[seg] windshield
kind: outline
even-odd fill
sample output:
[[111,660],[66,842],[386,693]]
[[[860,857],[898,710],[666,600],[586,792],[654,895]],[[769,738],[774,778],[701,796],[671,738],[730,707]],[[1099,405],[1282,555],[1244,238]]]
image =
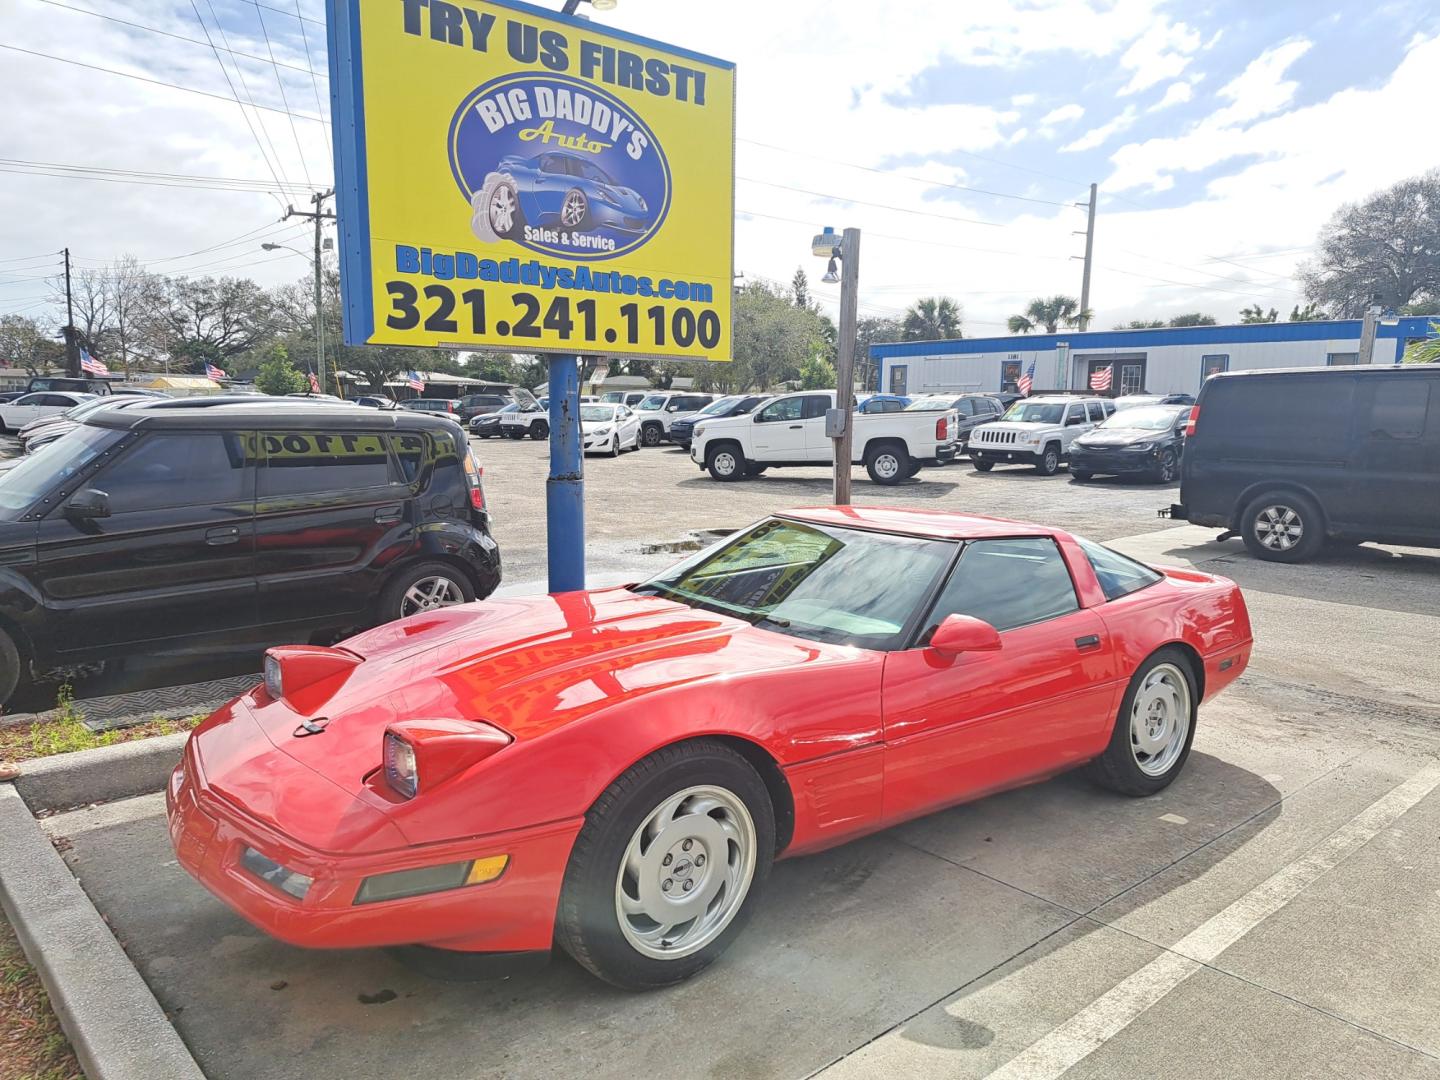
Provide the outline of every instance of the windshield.
[[1061,422],[1065,406],[1060,403],[1044,403],[1019,401],[1015,403],[1003,416],[1003,420],[1008,421],[1035,423],[1057,424]]
[[727,415],[738,405],[741,399],[738,397],[732,396],[721,398],[711,402],[699,411],[699,415],[708,416]]
[[951,399],[941,398],[919,399],[906,406],[904,411],[945,411],[952,407]]
[[55,487],[84,469],[99,453],[121,437],[121,433],[104,428],[80,426],[21,460],[14,468],[0,474],[0,519],[15,520]]
[[637,407],[637,411],[658,411],[663,409],[668,399],[666,395],[652,395],[645,398]]
[[589,405],[582,405],[580,412],[582,422],[609,422],[615,418],[615,406],[610,404],[593,404]]
[[1173,407],[1139,407],[1114,414],[1097,427],[1101,429],[1138,429],[1159,431],[1168,429],[1173,426],[1177,418],[1186,409]]
[[700,554],[638,587],[636,591],[731,615],[770,629],[808,639],[878,649],[899,647],[904,630],[954,553],[953,543],[770,519],[718,547]]

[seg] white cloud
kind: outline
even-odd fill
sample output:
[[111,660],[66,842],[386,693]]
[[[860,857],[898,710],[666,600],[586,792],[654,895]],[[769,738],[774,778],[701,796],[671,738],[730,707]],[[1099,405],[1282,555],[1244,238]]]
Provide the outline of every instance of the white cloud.
[[1312,43],[1303,39],[1293,39],[1266,51],[1248,65],[1243,73],[1218,90],[1219,96],[1229,99],[1233,104],[1215,114],[1212,121],[1220,125],[1239,123],[1277,111],[1291,102],[1299,83],[1284,79],[1285,71],[1312,48]]
[[1124,111],[1106,123],[1092,129],[1074,141],[1060,148],[1061,152],[1078,152],[1095,148],[1102,145],[1114,135],[1132,126],[1139,117],[1138,111],[1133,105],[1126,107]]
[[1192,55],[1201,44],[1200,34],[1183,23],[1171,23],[1159,17],[1125,50],[1120,59],[1121,66],[1133,71],[1130,80],[1119,92],[1120,96],[1126,96],[1140,92],[1163,81],[1180,75],[1189,64]]
[[1026,107],[1035,103],[1038,99],[1038,95],[1034,93],[1024,93],[1013,95],[1010,100],[1010,104],[1017,108]]
[[1158,111],[1178,104],[1182,104],[1191,100],[1193,96],[1193,90],[1191,84],[1183,81],[1177,81],[1169,86],[1160,100],[1150,107],[1149,112]]
[[1053,125],[1081,118],[1085,112],[1084,108],[1080,105],[1075,103],[1069,103],[1053,110],[1041,119],[1040,123],[1044,125]]

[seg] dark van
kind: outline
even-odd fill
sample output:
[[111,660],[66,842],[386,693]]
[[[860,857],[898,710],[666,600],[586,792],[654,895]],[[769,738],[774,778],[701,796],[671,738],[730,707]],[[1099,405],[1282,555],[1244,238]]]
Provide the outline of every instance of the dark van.
[[199,408],[97,410],[66,435],[0,474],[0,704],[9,699],[22,681],[54,667],[214,643],[304,641],[315,635],[339,633],[486,596],[498,586],[501,570],[479,472],[461,428],[453,421],[419,414],[300,403],[278,410],[264,400]]
[[1192,411],[1183,458],[1180,503],[1170,507],[1170,517],[1197,524],[1221,527],[1242,537],[1251,554],[1270,561],[1299,562],[1314,556],[1326,541],[1342,543],[1376,542],[1440,547],[1440,364],[1293,369],[1219,374],[1207,379]]

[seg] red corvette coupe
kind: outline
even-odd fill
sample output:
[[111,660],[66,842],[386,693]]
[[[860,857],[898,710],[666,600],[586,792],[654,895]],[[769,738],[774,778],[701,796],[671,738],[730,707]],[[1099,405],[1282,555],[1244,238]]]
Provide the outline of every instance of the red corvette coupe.
[[1244,671],[1252,648],[1248,609],[1233,582],[1189,570],[1157,570],[1057,529],[934,511],[839,507],[801,510],[769,518],[639,586],[491,601],[420,613],[328,648],[282,647],[267,654],[265,683],[219,710],[194,732],[167,791],[171,834],[180,864],[243,916],[280,939],[311,947],[423,945],[469,953],[522,953],[560,946],[599,977],[626,988],[660,987],[698,972],[726,948],[756,905],[774,859],[821,849],[914,817],[1085,764],[1099,783],[1129,796],[1151,795],[1175,780],[1189,753],[1199,705]]

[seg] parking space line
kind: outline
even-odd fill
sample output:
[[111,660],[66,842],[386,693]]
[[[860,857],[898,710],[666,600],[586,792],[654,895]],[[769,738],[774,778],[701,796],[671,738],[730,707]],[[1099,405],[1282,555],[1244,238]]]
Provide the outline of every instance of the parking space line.
[[1368,842],[1440,786],[1440,765],[1422,770],[1386,794],[1312,848],[1305,856],[1287,865],[1181,939],[1176,945],[1132,974],[991,1074],[991,1080],[1053,1080],[1094,1052],[1197,971],[1213,962],[1221,953]]

